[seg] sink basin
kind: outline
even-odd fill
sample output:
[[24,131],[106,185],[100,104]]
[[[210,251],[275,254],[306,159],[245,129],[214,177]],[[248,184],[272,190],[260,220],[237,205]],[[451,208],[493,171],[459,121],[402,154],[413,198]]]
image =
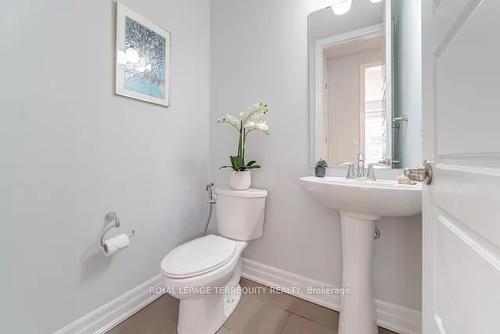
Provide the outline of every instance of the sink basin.
[[327,177],[323,178],[313,177],[304,177],[300,179],[302,187],[314,197],[322,202],[326,206],[340,211],[361,214],[371,215],[379,218],[384,216],[389,217],[398,217],[415,215],[421,213],[422,202],[421,198],[422,188],[422,184],[412,185],[399,184],[395,181],[389,180],[383,180],[371,181],[362,179],[348,180],[343,177]]
[[338,334],[378,334],[373,290],[371,266],[374,239],[375,221],[385,216],[398,217],[415,215],[421,212],[422,202],[422,185],[404,185],[388,180],[372,181],[364,179],[347,179],[340,177],[302,177],[300,182],[305,191],[325,205],[340,212],[342,249],[342,288],[350,288],[350,293],[341,295],[341,304]]

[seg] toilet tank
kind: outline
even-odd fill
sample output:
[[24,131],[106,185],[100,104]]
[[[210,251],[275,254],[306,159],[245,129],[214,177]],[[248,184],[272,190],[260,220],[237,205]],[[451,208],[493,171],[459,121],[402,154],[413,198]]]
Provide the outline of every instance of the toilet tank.
[[265,208],[265,204],[267,196],[267,191],[259,189],[238,190],[224,189],[217,189],[216,219],[219,234],[225,237],[236,240],[245,241],[255,240],[263,235],[263,231]]

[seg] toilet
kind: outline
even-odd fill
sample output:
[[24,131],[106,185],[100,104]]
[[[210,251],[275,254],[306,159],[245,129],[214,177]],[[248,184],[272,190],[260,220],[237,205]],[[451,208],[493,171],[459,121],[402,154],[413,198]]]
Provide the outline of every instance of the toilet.
[[241,255],[249,241],[262,237],[263,231],[265,205],[267,194],[267,190],[253,189],[243,190],[217,189],[216,219],[219,235],[209,235],[192,240],[181,245],[169,252],[161,262],[161,271],[164,285],[167,293],[180,300],[177,330],[179,334],[213,334],[221,327],[237,306],[241,297],[241,292],[239,283],[241,276]]

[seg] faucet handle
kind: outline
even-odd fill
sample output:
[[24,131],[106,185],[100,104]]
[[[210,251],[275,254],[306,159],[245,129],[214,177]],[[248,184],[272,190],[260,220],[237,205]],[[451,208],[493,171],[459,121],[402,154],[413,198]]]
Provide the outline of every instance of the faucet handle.
[[370,163],[368,164],[367,179],[368,179],[372,181],[376,181],[376,178],[374,170],[374,166],[377,165],[381,165],[377,163]]
[[347,162],[342,162],[337,165],[342,166],[346,166],[348,167],[348,171],[347,174],[346,179],[355,179],[354,164],[353,162],[345,161]]
[[367,179],[368,179],[372,181],[376,181],[375,170],[374,166],[387,166],[386,164],[378,162],[379,163],[369,163],[368,166]]

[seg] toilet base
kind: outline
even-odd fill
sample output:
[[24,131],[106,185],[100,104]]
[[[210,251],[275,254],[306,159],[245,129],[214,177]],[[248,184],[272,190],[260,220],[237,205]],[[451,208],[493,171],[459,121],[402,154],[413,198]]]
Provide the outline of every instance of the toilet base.
[[216,294],[206,295],[198,299],[181,299],[179,306],[179,314],[177,328],[178,334],[215,334],[223,325],[236,308],[241,299],[241,289],[239,282],[241,275],[241,260],[240,260],[231,279],[224,287],[233,287],[230,294]]
[[180,300],[178,324],[177,328],[178,334],[214,334],[220,329],[235,309],[241,298],[241,293],[235,293],[231,295],[211,295],[198,299],[184,300]]

